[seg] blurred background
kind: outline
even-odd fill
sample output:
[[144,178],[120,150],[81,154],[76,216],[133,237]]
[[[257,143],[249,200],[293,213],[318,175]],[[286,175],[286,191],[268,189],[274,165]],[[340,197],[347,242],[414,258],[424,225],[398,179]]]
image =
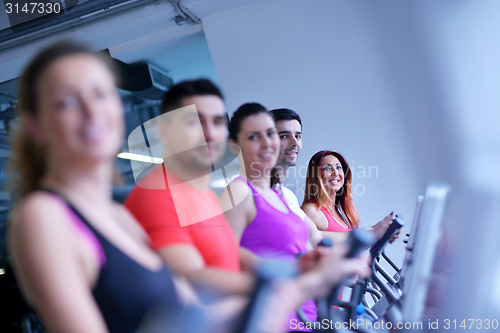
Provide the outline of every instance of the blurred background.
[[[127,129],[122,151],[129,151],[128,135],[142,123],[158,115],[161,96],[172,84],[187,79],[207,77],[219,84],[225,96],[229,115],[244,102],[258,102],[269,108],[290,108],[299,113],[303,123],[303,146],[298,165],[292,169],[285,185],[294,191],[302,202],[306,167],[310,157],[319,150],[329,149],[341,152],[352,167],[354,197],[363,226],[371,225],[392,211],[402,214],[409,231],[418,193],[432,180],[447,182],[453,189],[444,229],[454,256],[436,257],[449,263],[449,291],[440,309],[446,318],[500,318],[500,176],[497,170],[500,165],[500,4],[497,0],[382,1],[340,0],[124,0],[50,1],[60,6],[60,13],[40,16],[7,14],[9,0],[0,3],[0,268],[8,262],[5,246],[6,220],[12,201],[4,186],[11,175],[7,171],[12,134],[15,129],[16,83],[25,65],[39,49],[61,38],[87,42],[97,51],[108,52],[122,69],[121,93],[125,106]],[[121,201],[135,183],[131,161],[118,158],[117,165],[125,183],[115,189],[116,198]],[[400,265],[403,260],[405,246],[401,239],[387,251]],[[220,190],[224,183],[214,176],[213,189]],[[232,166],[227,174],[234,175],[239,168]]]

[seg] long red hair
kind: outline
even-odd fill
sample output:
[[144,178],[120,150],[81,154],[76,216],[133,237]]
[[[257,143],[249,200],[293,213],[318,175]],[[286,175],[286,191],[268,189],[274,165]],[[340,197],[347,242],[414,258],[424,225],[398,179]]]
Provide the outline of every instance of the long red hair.
[[[304,199],[302,205],[315,200],[318,211],[323,206],[331,213],[333,213],[333,209],[337,210],[350,226],[352,228],[358,228],[360,222],[357,211],[352,198],[352,172],[345,158],[339,153],[327,150],[322,150],[313,155],[308,164]],[[344,173],[344,184],[340,190],[336,192],[335,201],[330,197],[325,187],[322,179],[320,175],[321,173],[320,168],[323,158],[328,155],[335,156],[341,163]]]

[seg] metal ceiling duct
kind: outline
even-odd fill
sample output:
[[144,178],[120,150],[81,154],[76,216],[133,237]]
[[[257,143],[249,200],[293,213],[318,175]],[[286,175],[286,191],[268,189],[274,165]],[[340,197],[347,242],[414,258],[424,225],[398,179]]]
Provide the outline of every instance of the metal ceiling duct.
[[149,99],[161,99],[165,93],[173,84],[172,78],[168,76],[167,72],[156,66],[150,63],[139,63],[130,65],[113,58],[112,58],[118,71],[120,76],[118,85],[120,89],[126,90],[134,93],[136,96]]
[[86,18],[108,10],[123,7],[122,9],[126,9],[127,5],[131,4],[130,7],[144,4],[136,0],[54,0],[50,1],[53,5],[57,4],[59,9],[57,13],[53,11],[49,14],[47,10],[42,14],[38,14],[37,11],[30,7],[23,11],[22,8],[13,9],[9,12],[5,4],[10,1],[4,0],[0,2],[0,10],[5,6],[5,11],[8,21],[6,25],[0,25],[0,44],[34,33],[39,33],[48,28],[69,22],[83,21]]

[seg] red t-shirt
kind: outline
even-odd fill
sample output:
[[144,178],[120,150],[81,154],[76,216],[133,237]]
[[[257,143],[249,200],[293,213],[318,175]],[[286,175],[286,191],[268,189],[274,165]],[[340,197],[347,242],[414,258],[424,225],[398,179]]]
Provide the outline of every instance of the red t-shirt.
[[164,247],[176,244],[191,245],[197,249],[204,259],[207,266],[218,268],[234,272],[240,272],[239,251],[239,245],[222,211],[218,198],[214,192],[208,189],[204,192],[199,191],[188,183],[182,181],[171,173],[160,166],[153,169],[130,193],[125,201],[125,205],[143,226],[152,240],[152,248],[158,250]]

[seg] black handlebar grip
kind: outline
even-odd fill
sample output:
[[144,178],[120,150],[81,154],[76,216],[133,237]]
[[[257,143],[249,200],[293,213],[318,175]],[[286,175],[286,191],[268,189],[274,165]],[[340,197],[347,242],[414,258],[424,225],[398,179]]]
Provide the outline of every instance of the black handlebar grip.
[[358,256],[364,249],[373,244],[375,240],[373,234],[370,232],[357,229],[351,231],[347,241],[347,246],[349,247],[349,251],[346,256],[346,258],[353,258]]
[[318,246],[322,246],[331,247],[333,246],[333,241],[331,239],[327,238],[323,238],[319,244],[318,245]]
[[403,227],[404,224],[399,214],[395,214],[397,215],[393,218],[392,223],[388,228],[382,238],[379,239],[372,247],[370,251],[372,258],[376,258],[381,252],[386,244],[389,240],[399,229]]

